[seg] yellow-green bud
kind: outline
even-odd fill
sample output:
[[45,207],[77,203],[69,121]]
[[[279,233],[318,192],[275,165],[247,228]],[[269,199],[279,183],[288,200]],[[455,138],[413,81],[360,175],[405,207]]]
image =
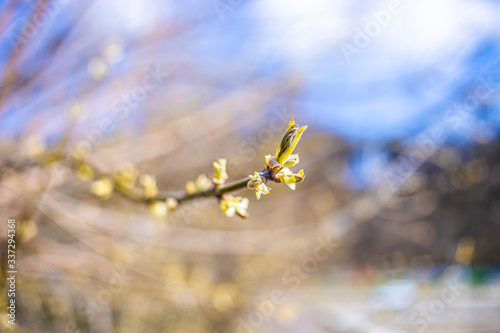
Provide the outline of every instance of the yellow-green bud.
[[212,185],[212,183],[205,174],[200,174],[196,180],[194,182],[192,181],[187,182],[186,185],[185,189],[187,194],[191,194],[209,189]]
[[149,213],[154,216],[158,218],[164,218],[167,214],[167,206],[165,202],[163,201],[153,201],[149,206]]
[[117,185],[127,189],[130,189],[134,187],[139,172],[138,168],[134,165],[130,163],[123,165],[116,169],[113,174],[113,177]]
[[76,176],[80,179],[84,181],[89,181],[93,179],[94,178],[94,174],[92,169],[88,164],[82,163],[76,168]]
[[256,171],[253,175],[249,175],[250,180],[247,184],[248,189],[255,189],[256,193],[257,200],[259,200],[262,194],[267,194],[270,192],[271,188],[267,187],[265,183],[266,179],[263,177]]
[[220,201],[220,207],[227,216],[230,217],[234,216],[236,214],[243,218],[247,219],[249,215],[247,211],[249,203],[249,199],[241,196],[235,197],[231,195],[224,195]]
[[300,127],[295,123],[293,117],[289,123],[288,127],[283,136],[280,144],[277,148],[275,158],[279,164],[284,165],[292,153],[300,139],[303,133],[307,128],[307,126]]
[[168,210],[175,210],[178,206],[179,205],[178,201],[174,198],[169,197],[169,198],[166,199],[166,203]]
[[227,162],[226,159],[217,159],[219,160],[213,162],[214,172],[214,177],[212,178],[212,182],[217,185],[221,185],[225,183],[225,182],[228,178],[228,175],[226,170],[226,166]]
[[299,154],[292,154],[292,156],[291,154],[286,162],[285,161],[284,167],[290,167],[294,166],[298,164],[300,160],[299,158]]
[[114,188],[114,183],[107,177],[103,177],[91,183],[90,188],[90,192],[95,195],[104,200],[106,200],[112,195]]
[[158,189],[156,180],[154,176],[155,175],[151,175],[145,174],[140,176],[140,182],[143,188],[143,193],[144,197],[149,199],[154,197],[158,194],[159,190]]
[[284,168],[276,175],[279,180],[289,186],[292,190],[296,190],[296,184],[301,182],[304,180],[305,176],[304,171],[300,170],[298,174],[293,174],[290,169],[286,168]]

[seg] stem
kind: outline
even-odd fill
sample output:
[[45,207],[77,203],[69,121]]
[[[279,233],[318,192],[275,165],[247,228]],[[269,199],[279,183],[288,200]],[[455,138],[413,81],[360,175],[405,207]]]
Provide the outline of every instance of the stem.
[[246,178],[227,184],[217,187],[213,186],[205,191],[197,192],[192,194],[188,194],[184,192],[177,193],[176,195],[168,195],[168,193],[162,194],[161,192],[158,196],[150,200],[165,200],[170,197],[176,199],[179,203],[200,198],[217,197],[222,197],[223,194],[237,190],[246,187],[248,182],[251,178],[247,177]]
[[[189,194],[184,191],[163,191],[153,198],[143,198],[142,193],[135,188],[128,189],[118,185],[115,188],[116,191],[128,198],[137,201],[149,202],[158,201],[162,201],[171,198],[175,199],[179,204],[183,202],[201,198],[215,197],[220,198],[226,193],[238,190],[246,187],[251,178],[247,177],[218,187],[214,185],[206,190]],[[265,170],[260,173],[262,177],[266,178],[266,182],[270,178],[269,170]],[[91,166],[95,173],[104,174],[95,166]]]
[[233,191],[246,187],[248,182],[250,181],[250,177],[246,177],[246,178],[227,184],[216,189],[216,195],[219,197],[223,195],[225,193]]

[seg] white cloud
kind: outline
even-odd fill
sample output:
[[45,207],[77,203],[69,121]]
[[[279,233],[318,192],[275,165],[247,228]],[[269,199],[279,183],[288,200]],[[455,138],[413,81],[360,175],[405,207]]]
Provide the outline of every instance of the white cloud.
[[266,44],[285,52],[294,58],[301,58],[305,56],[312,56],[324,49],[333,46],[340,40],[342,27],[345,27],[348,21],[343,14],[348,1],[340,0],[335,1],[327,0],[303,1],[273,0],[263,0],[257,1],[253,4],[261,31],[262,37]]
[[[363,58],[370,59],[370,63],[379,62],[391,67],[427,65],[439,59],[448,57],[459,58],[475,47],[477,36],[496,32],[499,10],[498,6],[486,1],[444,0],[435,1],[431,0],[406,0],[401,2],[402,10],[378,36],[374,37],[371,44],[360,52]],[[280,0],[264,0],[253,3],[261,30],[261,37],[266,45],[278,52],[282,52],[292,60],[312,60],[318,57],[324,57],[336,50],[341,41],[349,41],[355,35],[354,28],[362,28],[370,20],[374,20],[369,13],[387,8],[388,1],[371,1],[362,6],[343,0],[332,1],[328,0],[298,1]]]
[[87,29],[92,27],[99,33],[114,34],[118,33],[133,34],[146,34],[157,25],[162,17],[168,16],[170,3],[169,1],[151,0],[128,0],[124,1],[118,0],[102,0],[94,3],[91,9],[87,12],[86,21],[82,22]]
[[494,32],[497,24],[498,8],[490,3],[484,1],[442,0],[438,1],[428,0],[421,0],[417,1],[404,1],[402,11],[397,20],[393,29],[388,29],[387,33],[381,33],[379,42],[381,47],[388,51],[388,56],[395,59],[402,59],[406,62],[419,63],[425,65],[429,62],[433,62],[438,58],[452,57],[456,58],[462,56],[475,47],[479,37],[485,34]]

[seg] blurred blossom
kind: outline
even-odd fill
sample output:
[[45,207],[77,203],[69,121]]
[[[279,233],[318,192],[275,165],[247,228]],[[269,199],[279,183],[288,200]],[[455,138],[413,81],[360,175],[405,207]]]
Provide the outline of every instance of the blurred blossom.
[[294,322],[297,321],[300,309],[300,304],[298,303],[289,303],[281,306],[279,306],[277,313],[278,321],[281,325],[286,326],[284,327],[288,326]]
[[226,284],[221,284],[223,285],[218,285],[214,291],[212,298],[212,301],[215,308],[220,311],[225,312],[231,311],[234,307],[234,299],[237,294],[237,290],[233,286]]
[[212,183],[208,177],[204,174],[200,174],[194,182],[189,180],[186,184],[185,189],[188,194],[192,194],[196,192],[200,192],[209,189],[212,185]]
[[228,178],[229,177],[227,173],[226,168],[227,160],[225,159],[217,159],[219,160],[213,162],[214,173],[214,177],[212,178],[212,182],[217,185],[222,185]]
[[108,70],[107,71],[107,66],[103,59],[99,58],[91,58],[88,64],[88,71],[90,76],[95,80],[100,80],[104,77]]
[[113,193],[114,185],[112,181],[107,177],[101,177],[101,178],[91,183],[90,188],[90,192],[100,198],[104,200],[108,199],[112,194]]
[[475,246],[475,239],[471,237],[467,237],[469,238],[461,239],[457,246],[455,258],[457,262],[467,265],[471,263],[474,252]]
[[113,174],[115,182],[119,185],[127,189],[134,187],[137,178],[139,174],[139,171],[137,167],[131,163],[126,163],[116,169]]
[[103,48],[102,52],[105,58],[108,63],[116,63],[123,59],[123,45],[117,42],[112,42],[103,47]]
[[155,177],[153,175],[149,175],[145,174],[147,175],[141,175],[140,180],[140,182],[143,188],[145,198],[151,198],[155,197],[158,193],[159,191],[157,186]]
[[27,242],[29,241],[38,234],[39,230],[39,229],[35,221],[31,220],[26,220],[21,222],[20,231],[21,238],[23,242]]
[[[499,1],[428,0],[352,1],[219,0],[211,1],[52,1],[0,1],[0,213],[4,222],[15,217],[19,264],[17,313],[20,331],[123,332],[350,332],[477,331],[498,332],[500,227],[500,34],[498,30]],[[250,196],[268,194],[270,179],[294,189],[299,182],[300,192],[273,185],[273,193],[249,209]],[[226,182],[248,186],[208,199],[198,192],[217,193]],[[6,222],[0,225],[0,246],[8,243]],[[199,200],[180,200],[183,191]],[[244,224],[223,215],[246,218]],[[8,325],[2,317],[0,331]]]
[[150,214],[156,217],[161,218],[165,217],[167,214],[167,206],[165,202],[159,201],[155,201],[149,205],[149,210]]
[[89,181],[93,179],[94,178],[94,174],[92,168],[88,165],[84,163],[83,163],[79,165],[76,170],[76,176],[80,179],[84,181]]
[[41,138],[35,136],[31,136],[26,140],[24,148],[26,156],[30,158],[35,158],[40,156],[45,150],[45,145]]

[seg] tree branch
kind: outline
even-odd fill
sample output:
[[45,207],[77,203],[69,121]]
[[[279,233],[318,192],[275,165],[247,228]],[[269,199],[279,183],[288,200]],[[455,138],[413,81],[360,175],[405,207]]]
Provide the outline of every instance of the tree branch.
[[199,198],[208,197],[216,197],[220,198],[223,194],[237,190],[242,188],[246,188],[247,184],[251,179],[247,176],[246,178],[227,184],[223,185],[219,187],[213,186],[211,188],[204,191],[188,194],[186,192],[182,192],[176,196],[168,195],[164,195],[160,194],[151,200],[165,200],[170,197],[175,199],[179,203]]

